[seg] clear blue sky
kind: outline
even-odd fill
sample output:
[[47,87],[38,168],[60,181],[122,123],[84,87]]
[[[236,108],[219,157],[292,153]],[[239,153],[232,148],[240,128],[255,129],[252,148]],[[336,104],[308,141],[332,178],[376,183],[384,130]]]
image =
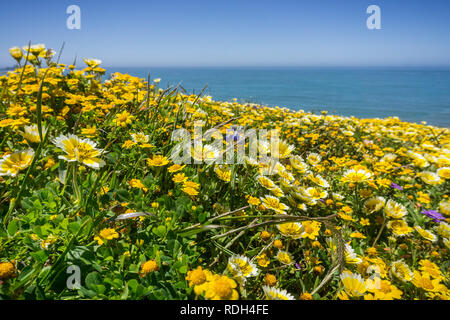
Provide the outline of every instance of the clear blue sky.
[[[43,43],[58,51],[64,40],[66,44],[62,56],[62,62],[72,62],[74,56],[100,58],[105,66],[437,66],[450,66],[450,0],[294,0],[290,1],[242,0],[170,0],[123,0],[119,1],[93,0],[27,0],[13,1],[0,1],[0,67],[12,65],[14,61],[9,57],[8,48],[27,44],[30,39],[34,43]],[[66,28],[66,9],[71,3],[81,7],[81,30],[70,30]],[[366,26],[367,7],[372,4],[380,5],[382,30],[368,30]]]

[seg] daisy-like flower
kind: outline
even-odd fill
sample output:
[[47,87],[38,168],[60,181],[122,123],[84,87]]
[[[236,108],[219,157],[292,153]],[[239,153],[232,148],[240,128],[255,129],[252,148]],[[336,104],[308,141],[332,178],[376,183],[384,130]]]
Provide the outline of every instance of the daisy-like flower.
[[387,228],[391,230],[395,236],[404,236],[412,232],[413,228],[409,227],[405,220],[401,219],[395,219],[397,220],[392,220],[387,223]]
[[334,200],[339,201],[343,200],[344,198],[344,196],[340,194],[336,193],[332,193],[332,196]]
[[274,182],[270,179],[264,176],[261,175],[256,178],[261,185],[265,188],[270,190],[276,186]]
[[285,210],[289,209],[289,207],[281,202],[278,198],[277,198],[273,196],[267,195],[263,198],[261,198],[262,204],[265,208],[272,210],[279,214],[286,214]]
[[19,62],[21,59],[23,55],[23,54],[22,50],[18,47],[13,47],[9,49],[9,52],[12,57]]
[[448,157],[438,157],[436,160],[436,165],[439,167],[450,167],[450,158]]
[[307,156],[306,160],[310,165],[315,166],[320,163],[321,159],[322,159],[320,155],[316,153],[311,153]]
[[198,190],[195,189],[191,187],[184,187],[183,186],[182,191],[191,196],[195,196],[199,194]]
[[98,169],[105,165],[105,162],[98,157],[103,153],[102,149],[96,149],[96,143],[88,139],[81,139],[75,135],[69,134],[68,136],[62,135],[54,139],[53,142],[56,146],[64,151],[67,155],[62,155],[57,158],[71,162],[78,162],[83,164],[94,169]]
[[330,186],[328,182],[323,178],[319,175],[314,175],[312,172],[305,177],[307,178],[312,182],[323,188],[327,188]]
[[115,229],[109,228],[105,228],[101,230],[99,235],[94,237],[94,241],[95,239],[98,243],[100,245],[104,244],[106,240],[111,240],[119,238],[119,234],[117,233]]
[[438,174],[433,172],[428,171],[424,171],[419,174],[420,178],[427,184],[432,185],[442,184],[442,180]]
[[[24,132],[18,132],[29,142],[34,143],[38,143],[41,141],[40,138],[39,134],[38,127],[35,123],[34,125],[28,126],[24,126]],[[48,128],[42,127],[42,133],[44,137]]]
[[267,300],[295,300],[294,296],[290,294],[285,290],[280,289],[275,287],[263,286],[263,290],[265,294]]
[[269,154],[271,150],[271,146],[268,141],[260,140],[258,142],[258,149],[259,153],[265,155]]
[[148,190],[142,182],[138,179],[130,179],[132,180],[128,181],[129,185],[134,188],[138,188],[143,190],[144,192],[148,191]]
[[414,226],[414,229],[424,238],[432,242],[436,242],[438,240],[437,236],[432,233],[429,231],[424,229],[419,226]]
[[439,204],[439,208],[442,213],[448,216],[450,216],[450,201],[448,200],[442,200]]
[[226,167],[222,167],[216,166],[214,169],[215,172],[220,180],[227,182],[230,182],[231,180],[231,170],[227,169]]
[[409,268],[407,264],[400,260],[399,260],[392,263],[390,271],[393,276],[404,282],[407,281],[411,281],[413,276],[412,272]]
[[193,157],[195,161],[199,162],[204,161],[208,164],[212,163],[220,158],[221,152],[213,146],[211,145],[204,145],[202,148],[202,145],[195,145],[192,149],[192,157]]
[[450,239],[450,225],[444,222],[442,222],[436,227],[435,228],[436,231],[441,237]]
[[279,198],[284,196],[284,193],[281,188],[277,187],[273,187],[275,188],[270,189],[270,192],[275,196]]
[[426,158],[420,154],[414,152],[408,151],[408,157],[409,155],[412,159],[412,162],[415,166],[420,168],[424,168],[430,165]]
[[450,167],[445,167],[441,168],[437,170],[437,174],[442,178],[446,179],[450,179]]
[[241,281],[245,280],[245,279],[250,277],[254,277],[258,275],[258,270],[255,264],[246,257],[241,255],[232,255],[228,261],[227,268],[233,276]]
[[289,252],[285,251],[279,250],[276,256],[276,259],[280,262],[285,265],[289,265],[293,263],[294,263],[293,257],[292,256]]
[[363,278],[359,274],[353,273],[349,271],[345,271],[341,274],[340,278],[342,283],[344,287],[345,292],[351,297],[359,297],[364,295],[367,289],[364,282]]
[[153,155],[153,159],[147,158],[147,164],[150,166],[156,166],[156,167],[168,165],[169,161],[166,156],[160,155]]
[[362,262],[362,258],[358,257],[354,250],[350,245],[346,243],[345,246],[345,250],[344,255],[345,253],[345,259],[347,264],[358,264]]
[[260,204],[262,202],[256,197],[252,197],[251,195],[248,199],[248,203],[251,205],[252,205],[256,206]]
[[306,164],[301,157],[297,155],[294,155],[290,157],[290,162],[292,167],[297,171],[302,174],[306,172],[308,169],[307,165]]
[[382,209],[386,201],[384,197],[378,196],[380,197],[369,198],[371,199],[366,200],[363,206],[363,211],[367,214],[371,214],[378,211]]
[[26,169],[31,163],[33,159],[34,155],[34,150],[30,149],[26,150],[20,151],[14,153],[3,156],[0,160],[0,176],[10,176],[14,177],[22,170]]
[[302,235],[304,232],[304,228],[302,224],[301,223],[293,222],[287,222],[289,223],[277,224],[277,227],[280,232],[283,236],[292,238],[293,239],[299,239]]
[[139,143],[143,144],[148,143],[149,139],[149,136],[144,134],[145,133],[140,132],[138,133],[133,133],[131,134],[132,140],[133,141],[136,143]]
[[82,128],[81,131],[82,135],[83,135],[89,138],[95,137],[97,133],[97,129],[95,125],[93,126],[89,125],[88,124],[86,128]]
[[401,299],[402,293],[399,289],[388,280],[383,280],[378,277],[373,278],[375,279],[366,279],[365,283],[367,290],[373,294],[368,294],[363,298],[366,300],[372,300],[370,299],[379,300],[388,300]]
[[117,114],[115,119],[113,119],[113,123],[117,126],[125,127],[126,126],[131,123],[134,118],[128,111],[125,110],[121,113],[119,113]]
[[28,51],[32,54],[37,57],[42,52],[45,50],[45,44],[33,44],[35,45],[27,46],[29,45],[23,46],[23,50],[26,52]]
[[192,181],[186,181],[183,183],[183,187],[188,187],[192,188],[197,189],[200,187],[200,184],[196,182]]
[[439,266],[427,259],[421,259],[419,263],[420,267],[419,268],[421,271],[430,275],[434,278],[439,279],[444,279],[444,278],[440,269]]
[[403,205],[398,203],[391,199],[386,202],[386,204],[384,208],[384,213],[389,217],[395,219],[399,219],[403,217],[407,214],[407,210]]
[[311,187],[304,189],[305,188],[300,188],[300,195],[299,193],[300,198],[309,204],[316,204],[318,200],[326,198],[328,195],[327,191],[317,187]]
[[364,182],[368,180],[372,177],[372,173],[366,169],[362,167],[355,167],[346,171],[343,176],[342,180],[343,182],[356,183],[360,183]]
[[432,279],[430,278],[430,274],[426,272],[422,272],[422,273],[416,270],[415,270],[413,274],[413,278],[411,282],[417,287],[429,292],[437,291],[440,289],[444,289],[445,291],[445,288],[439,288],[443,285],[440,285],[441,279],[437,278],[438,279]]
[[171,166],[168,169],[169,172],[172,173],[177,172],[183,169],[186,165],[183,165],[175,164]]
[[319,231],[321,227],[321,223],[317,221],[302,221],[301,224],[302,225],[304,229],[304,233],[300,236],[303,238],[308,238],[314,241],[319,234]]
[[85,58],[85,59],[82,60],[87,64],[85,65],[87,65],[92,68],[94,68],[98,66],[102,63],[102,61],[98,59]]
[[284,159],[289,157],[294,150],[295,148],[295,146],[289,144],[285,141],[283,140],[279,140],[278,147],[278,155],[279,159]]
[[175,174],[172,179],[175,183],[185,183],[183,182],[187,181],[188,177],[186,177],[184,173],[177,173],[179,174]]
[[285,170],[283,171],[279,171],[278,173],[280,177],[281,177],[283,182],[287,185],[291,184],[290,183],[295,181],[295,178],[289,171]]
[[[353,249],[349,244],[345,243],[344,246],[344,251],[345,259],[347,264],[358,264],[362,262],[362,259],[356,255],[355,251]],[[326,238],[326,242],[331,252],[336,252],[336,245],[335,241],[331,238]]]

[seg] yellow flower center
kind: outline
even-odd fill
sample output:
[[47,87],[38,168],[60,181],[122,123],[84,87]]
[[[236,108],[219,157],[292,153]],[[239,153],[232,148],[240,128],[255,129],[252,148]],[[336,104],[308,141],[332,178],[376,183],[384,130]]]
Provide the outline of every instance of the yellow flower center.
[[217,295],[221,298],[227,298],[231,296],[232,294],[232,288],[228,281],[225,279],[218,279],[214,284],[214,289]]

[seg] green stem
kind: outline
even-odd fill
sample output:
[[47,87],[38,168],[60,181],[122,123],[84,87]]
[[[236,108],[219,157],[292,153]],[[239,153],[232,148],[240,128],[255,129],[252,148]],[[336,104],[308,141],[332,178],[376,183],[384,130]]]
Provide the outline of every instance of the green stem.
[[76,204],[80,203],[81,199],[81,193],[78,185],[77,178],[77,166],[76,162],[74,162],[73,167],[73,178],[72,176],[73,187],[75,195],[75,204]]

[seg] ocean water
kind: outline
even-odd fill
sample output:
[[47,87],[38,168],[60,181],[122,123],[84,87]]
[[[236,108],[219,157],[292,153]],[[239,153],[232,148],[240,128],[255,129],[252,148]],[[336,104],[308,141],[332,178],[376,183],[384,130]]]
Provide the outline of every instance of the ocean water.
[[205,93],[212,96],[214,100],[227,101],[236,98],[241,102],[252,102],[270,106],[286,107],[292,109],[319,112],[325,109],[331,114],[364,118],[381,118],[396,116],[405,121],[420,123],[424,121],[432,125],[450,128],[450,68],[283,68],[260,68],[252,67],[244,68],[206,67],[202,68],[150,67],[109,67],[107,71],[125,73],[144,78],[150,73],[152,79],[161,78],[160,87],[179,84],[189,93],[199,93],[206,84]]

